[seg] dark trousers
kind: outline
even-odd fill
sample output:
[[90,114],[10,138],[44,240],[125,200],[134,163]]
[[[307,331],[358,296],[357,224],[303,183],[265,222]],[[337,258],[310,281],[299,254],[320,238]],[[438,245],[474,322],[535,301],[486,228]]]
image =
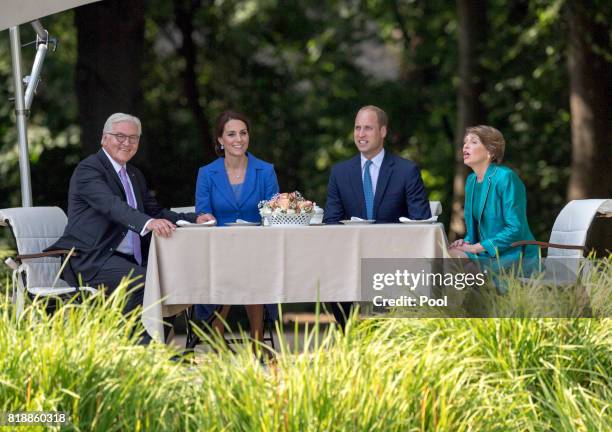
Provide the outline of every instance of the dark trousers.
[[336,321],[342,330],[343,332],[345,329],[347,320],[350,316],[352,312],[353,308],[353,302],[335,302],[330,304],[332,312],[334,316]]
[[146,266],[138,265],[133,256],[118,253],[114,253],[105,263],[94,278],[86,282],[89,286],[96,287],[103,284],[106,288],[106,292],[109,296],[114,291],[124,277],[129,277],[130,280],[136,278],[128,287],[129,295],[128,299],[123,311],[126,314],[130,312],[143,303],[144,287],[146,272]]
[[[146,266],[138,264],[133,256],[115,252],[105,263],[93,279],[86,281],[86,284],[95,288],[100,285],[104,285],[106,294],[109,295],[117,288],[123,278],[129,275],[129,279],[133,280],[127,288],[129,295],[125,306],[122,313],[127,314],[143,304],[144,286],[146,275]],[[171,326],[164,326],[165,334],[166,339],[173,324],[175,316],[164,318]],[[151,340],[150,336],[142,330],[141,344],[148,344]]]

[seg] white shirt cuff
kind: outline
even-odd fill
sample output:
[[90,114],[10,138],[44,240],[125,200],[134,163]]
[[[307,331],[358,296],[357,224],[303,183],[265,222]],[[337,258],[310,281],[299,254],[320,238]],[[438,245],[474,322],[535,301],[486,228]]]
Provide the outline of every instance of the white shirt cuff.
[[141,237],[147,235],[150,231],[147,227],[149,223],[153,220],[155,219],[151,218],[145,224],[140,234]]

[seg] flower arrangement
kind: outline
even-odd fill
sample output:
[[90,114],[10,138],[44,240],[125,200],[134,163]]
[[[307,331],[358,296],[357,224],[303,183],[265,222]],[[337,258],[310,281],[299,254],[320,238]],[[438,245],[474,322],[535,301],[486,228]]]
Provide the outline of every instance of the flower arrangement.
[[281,193],[277,194],[267,201],[261,201],[258,206],[261,215],[284,214],[289,214],[314,213],[314,202],[305,199],[298,190],[290,193]]
[[298,191],[288,193],[281,193],[277,194],[267,201],[261,201],[258,206],[264,225],[308,225],[312,216],[314,215],[314,210],[315,204],[311,201],[305,199]]

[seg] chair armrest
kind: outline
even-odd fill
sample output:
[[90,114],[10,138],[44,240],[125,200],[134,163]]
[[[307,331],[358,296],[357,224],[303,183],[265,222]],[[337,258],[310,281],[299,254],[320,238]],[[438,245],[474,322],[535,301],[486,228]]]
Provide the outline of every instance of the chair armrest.
[[587,246],[573,245],[566,245],[551,243],[532,240],[521,240],[523,241],[518,241],[511,244],[512,247],[515,247],[527,245],[535,245],[542,248],[553,248],[573,250],[581,250],[589,252]]
[[[28,254],[16,255],[15,259],[21,260],[32,259],[36,258],[49,257],[54,257],[68,255],[71,251],[66,249],[64,250],[56,250],[45,252],[33,254]],[[73,252],[71,256],[77,256],[77,252]]]

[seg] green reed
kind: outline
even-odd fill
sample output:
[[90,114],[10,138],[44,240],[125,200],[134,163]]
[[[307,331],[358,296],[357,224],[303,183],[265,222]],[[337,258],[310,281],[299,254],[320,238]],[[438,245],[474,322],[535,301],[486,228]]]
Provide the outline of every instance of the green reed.
[[[275,360],[262,365],[247,343],[233,354],[218,345],[217,353],[199,354],[184,362],[175,361],[176,349],[156,342],[147,347],[137,345],[139,325],[137,313],[126,318],[120,313],[126,297],[122,288],[109,298],[96,296],[62,305],[54,314],[47,314],[39,301],[29,305],[19,320],[5,295],[0,302],[0,411],[63,411],[72,415],[72,423],[64,429],[84,431],[234,431],[514,431],[606,431],[612,423],[612,384],[609,373],[612,368],[612,322],[609,318],[585,319],[450,319],[369,319],[351,322],[344,336],[335,329],[307,328],[305,350],[291,350],[280,333],[280,344]],[[589,293],[596,296],[610,281],[612,262],[608,261],[583,284]]]

